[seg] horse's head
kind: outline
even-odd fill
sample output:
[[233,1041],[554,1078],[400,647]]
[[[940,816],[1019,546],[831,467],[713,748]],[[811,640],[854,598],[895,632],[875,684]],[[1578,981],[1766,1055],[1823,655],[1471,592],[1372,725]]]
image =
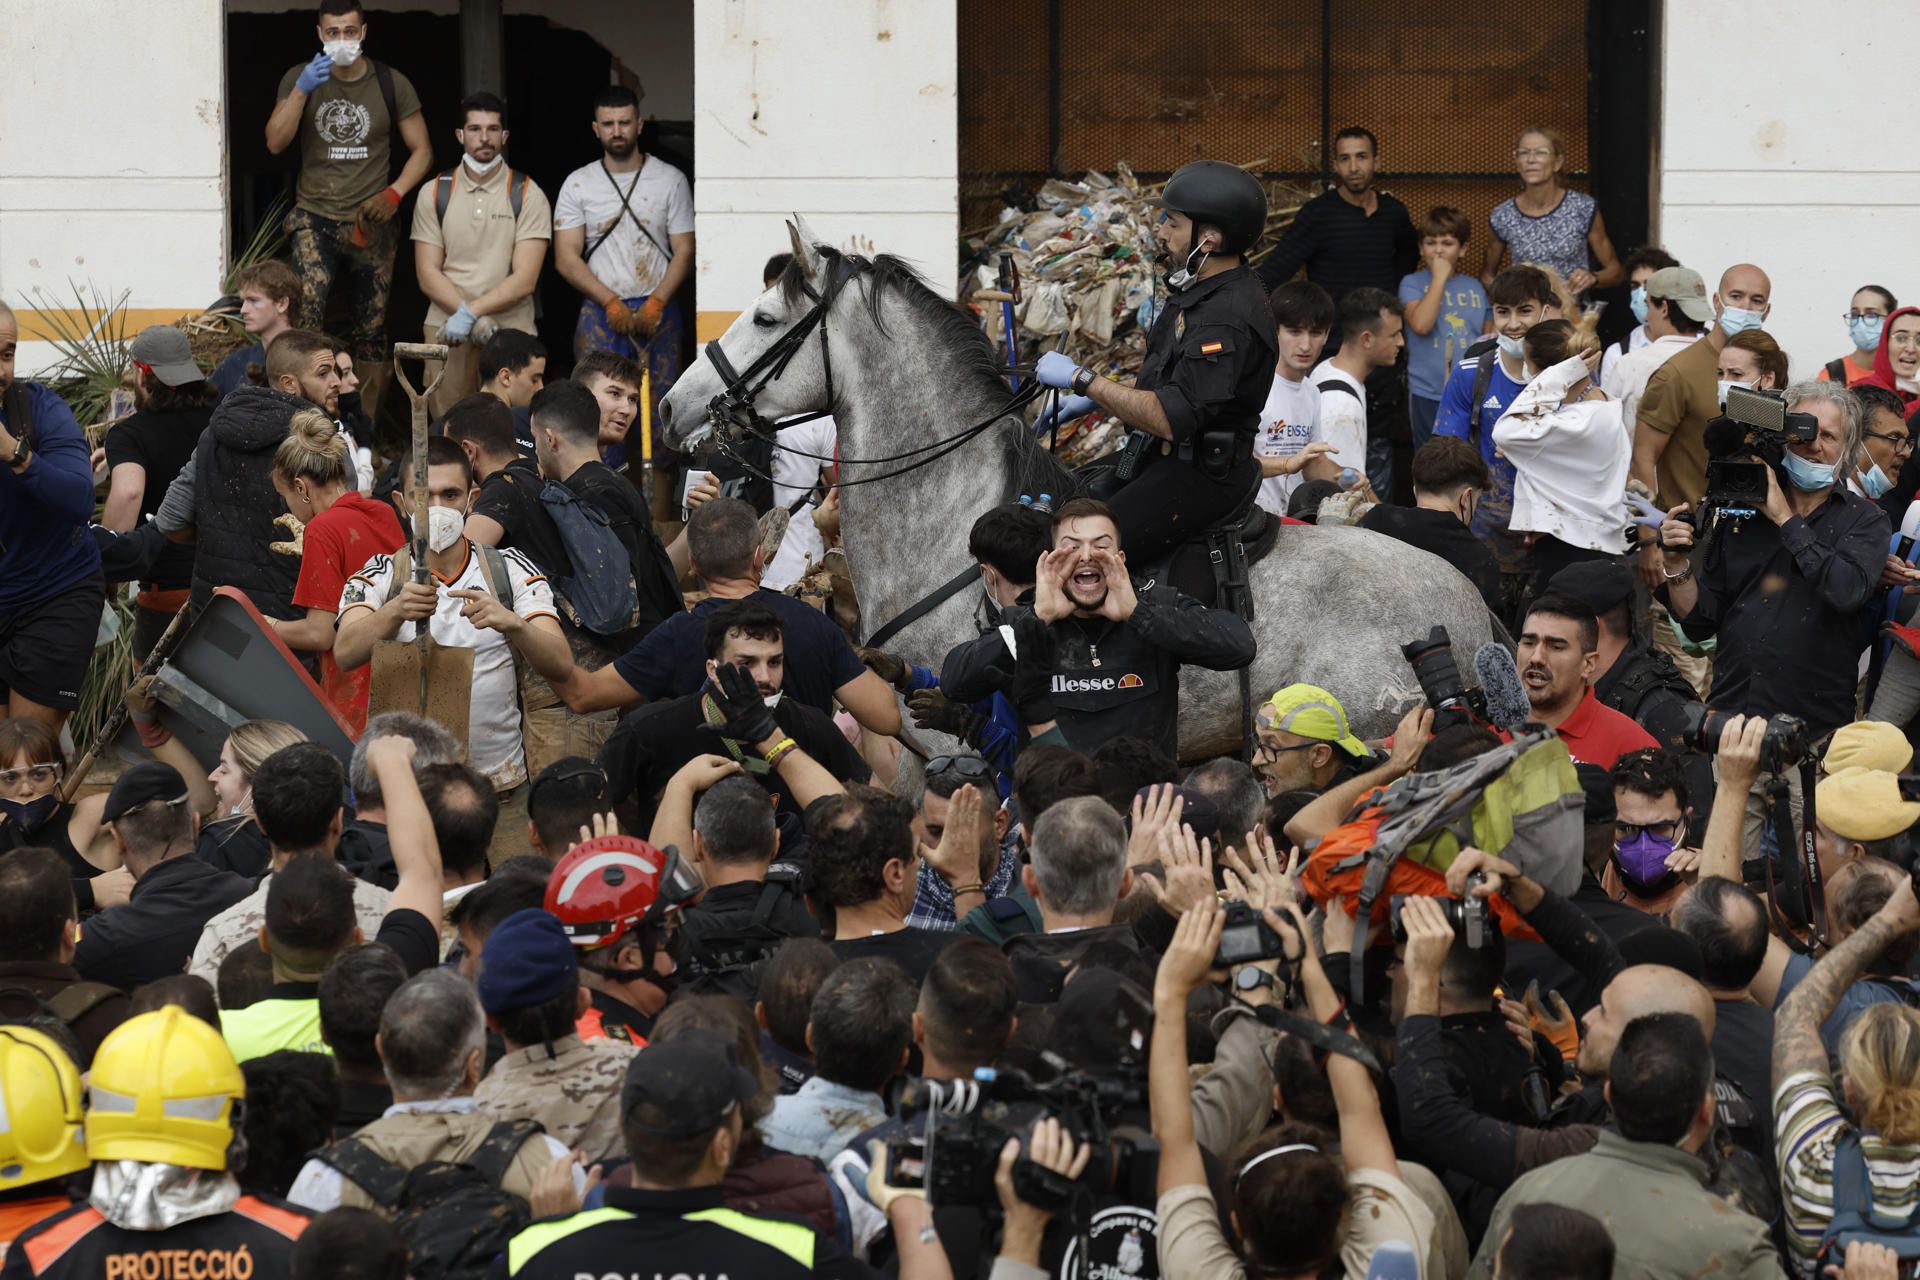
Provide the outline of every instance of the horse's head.
[[755,417],[772,421],[829,408],[831,389],[817,329],[837,295],[844,269],[830,285],[831,267],[802,221],[788,222],[794,265],[739,316],[716,342],[708,343],[660,403],[658,418],[664,442],[677,452],[696,452],[711,445],[716,423],[732,420],[743,425]]

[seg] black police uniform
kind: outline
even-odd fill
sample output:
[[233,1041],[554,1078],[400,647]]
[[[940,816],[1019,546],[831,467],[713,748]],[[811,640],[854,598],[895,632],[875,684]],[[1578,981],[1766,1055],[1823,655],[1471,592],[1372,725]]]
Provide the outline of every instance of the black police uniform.
[[672,1275],[754,1277],[759,1280],[811,1277],[868,1277],[877,1273],[844,1253],[831,1237],[821,1235],[803,1221],[727,1210],[718,1186],[666,1191],[608,1187],[603,1209],[533,1224],[516,1237],[488,1274],[496,1280],[572,1280],[581,1275],[624,1280],[649,1280]]
[[1710,811],[1715,785],[1711,757],[1699,751],[1686,732],[1691,709],[1701,701],[1698,694],[1666,653],[1653,648],[1649,637],[1635,634],[1612,666],[1594,682],[1594,695],[1601,704],[1629,716],[1652,736],[1664,750],[1682,755],[1682,770],[1688,784],[1688,805],[1696,816]]
[[99,1277],[230,1277],[234,1280],[288,1280],[294,1243],[312,1218],[306,1210],[269,1197],[242,1195],[229,1212],[187,1221],[160,1231],[133,1231],[116,1226],[91,1205],[81,1204],[37,1224],[17,1238],[7,1252],[0,1280],[42,1277],[52,1280],[95,1280]]
[[758,972],[782,941],[795,937],[819,937],[820,927],[799,893],[801,870],[796,864],[776,862],[769,867],[766,880],[737,882],[709,889],[699,902],[681,913],[680,939],[685,951],[679,962],[680,985],[699,992],[719,991],[753,1001],[758,985]]
[[1264,289],[1248,268],[1237,266],[1168,294],[1166,306],[1151,330],[1136,389],[1155,391],[1171,428],[1172,442],[1150,437],[1130,441],[1129,450],[1138,450],[1132,480],[1109,499],[1127,552],[1136,564],[1147,565],[1211,526],[1247,500],[1261,479],[1253,447],[1278,357],[1276,331]]
[[[1209,608],[1170,587],[1136,584],[1137,608],[1125,622],[1071,616],[1053,624],[1052,698],[1061,732],[1076,750],[1090,753],[1109,738],[1125,735],[1143,738],[1177,759],[1178,671],[1183,663],[1215,670],[1234,670],[1253,661],[1255,640],[1247,622],[1231,611]],[[1017,607],[1005,611],[1009,628],[989,632],[950,651],[942,666],[942,688],[957,701],[975,701],[1007,685],[1014,664],[1002,635],[1028,610]]]

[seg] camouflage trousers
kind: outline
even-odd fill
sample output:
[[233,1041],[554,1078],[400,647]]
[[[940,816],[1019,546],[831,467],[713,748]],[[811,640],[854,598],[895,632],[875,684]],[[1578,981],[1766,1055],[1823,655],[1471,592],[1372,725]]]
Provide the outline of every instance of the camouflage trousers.
[[366,228],[362,223],[329,220],[297,207],[290,211],[284,223],[288,237],[291,263],[304,288],[298,318],[299,326],[325,332],[324,317],[338,287],[337,300],[349,321],[342,336],[356,361],[383,364],[388,360],[386,318],[400,229],[397,218]]

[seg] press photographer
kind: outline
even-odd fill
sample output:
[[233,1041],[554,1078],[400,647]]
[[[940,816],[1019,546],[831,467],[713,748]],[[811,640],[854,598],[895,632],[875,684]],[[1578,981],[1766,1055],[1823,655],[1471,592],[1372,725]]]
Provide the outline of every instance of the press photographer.
[[[1877,506],[1834,483],[1857,470],[1863,438],[1858,399],[1832,383],[1800,382],[1785,392],[1785,448],[1764,469],[1765,489],[1748,517],[1723,509],[1704,520],[1705,544],[1696,556],[1696,523],[1683,505],[1669,511],[1659,530],[1665,581],[1656,595],[1694,639],[1718,638],[1708,705],[1716,711],[1743,714],[1792,714],[1804,719],[1810,740],[1819,740],[1852,717],[1858,655],[1871,638],[1872,610],[1888,559],[1889,520]],[[1760,794],[1769,780],[1762,777],[1750,802],[1747,857],[1758,852]],[[1800,782],[1789,774],[1795,821],[1801,808]],[[1812,439],[1806,439],[1797,414],[1812,418]]]

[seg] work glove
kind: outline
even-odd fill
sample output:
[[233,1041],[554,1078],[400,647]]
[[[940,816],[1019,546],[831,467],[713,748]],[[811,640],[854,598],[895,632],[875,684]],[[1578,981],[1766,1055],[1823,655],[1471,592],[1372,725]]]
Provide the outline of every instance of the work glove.
[[910,692],[911,668],[900,658],[883,650],[863,646],[856,648],[856,653],[863,663],[889,684],[903,693]]
[[980,751],[987,718],[967,705],[949,699],[937,690],[927,689],[915,692],[908,700],[908,708],[917,727],[955,737]]
[[454,343],[465,341],[471,334],[477,319],[464,300],[459,307],[445,322],[444,332],[447,342]]
[[634,313],[621,298],[610,296],[602,305],[608,326],[612,330],[623,335],[630,335],[636,331],[637,321]]
[[1053,640],[1051,628],[1034,614],[1026,613],[1018,617],[1013,626],[1016,648],[1014,672],[1006,692],[1023,726],[1055,720],[1057,713],[1050,696],[1053,671]]
[[709,684],[709,691],[724,719],[719,728],[724,736],[738,743],[753,745],[778,736],[780,731],[772,710],[766,706],[750,673],[737,665],[726,664],[718,667],[715,677]]
[[310,95],[332,76],[333,60],[327,53],[323,52],[314,56],[307,66],[302,69],[296,80],[296,87],[302,92]]
[[1070,395],[1059,399],[1057,403],[1042,411],[1037,417],[1034,424],[1036,432],[1046,430],[1084,415],[1097,407],[1091,398],[1081,395]]
[[648,297],[634,317],[635,332],[651,339],[655,334],[666,306],[666,298],[658,293]]
[[1079,366],[1069,357],[1055,350],[1041,355],[1035,367],[1035,378],[1040,384],[1063,390],[1071,390],[1073,377],[1079,372]]

